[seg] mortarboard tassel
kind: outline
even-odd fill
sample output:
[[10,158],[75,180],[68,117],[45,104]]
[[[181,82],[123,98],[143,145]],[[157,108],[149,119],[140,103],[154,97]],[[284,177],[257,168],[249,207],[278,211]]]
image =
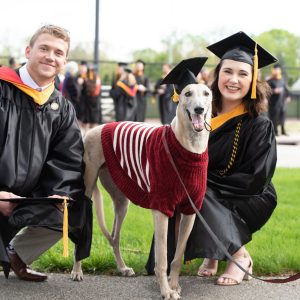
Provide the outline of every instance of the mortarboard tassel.
[[68,213],[67,202],[67,198],[64,198],[64,207],[63,224],[63,257],[68,257]]
[[251,99],[256,99],[256,89],[258,73],[258,65],[257,42],[255,45],[255,50],[253,68],[253,79],[252,84]]
[[172,98],[173,102],[178,102],[179,101],[179,97],[178,92],[177,94],[174,84],[173,86],[173,94]]

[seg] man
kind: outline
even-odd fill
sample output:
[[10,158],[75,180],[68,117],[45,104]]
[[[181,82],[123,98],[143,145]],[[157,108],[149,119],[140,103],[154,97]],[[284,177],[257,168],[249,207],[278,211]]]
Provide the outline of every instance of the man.
[[14,57],[10,57],[9,60],[9,67],[12,69],[16,69],[18,67],[18,63],[17,63],[15,58]]
[[133,73],[136,79],[136,81],[138,89],[136,95],[137,100],[136,119],[137,122],[143,122],[145,121],[147,105],[147,94],[149,91],[149,81],[147,77],[145,77],[144,73],[145,67],[145,63],[144,61],[140,59],[136,61],[134,71]]
[[285,120],[286,114],[287,104],[290,100],[289,93],[285,80],[282,76],[282,70],[280,64],[275,64],[272,69],[272,73],[271,78],[267,81],[273,91],[269,100],[269,117],[273,124],[276,136],[278,133],[278,126],[281,125],[281,134],[286,135],[285,126]]
[[137,92],[138,88],[135,76],[132,74],[132,70],[128,67],[123,66],[121,71],[120,76],[118,81],[113,85],[110,91],[110,95],[115,103],[115,117],[116,121],[135,121],[137,106]]
[[162,75],[160,79],[156,82],[155,89],[155,93],[158,97],[158,106],[159,110],[160,120],[162,124],[170,124],[172,121],[176,114],[177,103],[176,103],[172,100],[173,90],[174,92],[173,87],[172,85],[168,84],[161,85],[162,80],[168,75],[171,70],[171,68],[169,64],[165,63],[162,67]]
[[82,112],[83,132],[85,132],[94,127],[98,126],[101,122],[101,105],[100,101],[101,81],[100,77],[95,66],[88,66],[86,72],[81,74],[84,75],[79,79],[83,79],[81,86],[80,98],[80,102],[82,103],[84,108]]
[[[15,71],[5,67],[0,68],[0,164],[1,168],[0,179],[0,202],[0,261],[8,278],[8,264],[20,279],[30,281],[43,281],[47,279],[46,275],[32,271],[28,266],[42,254],[60,240],[63,220],[63,206],[55,203],[54,199],[69,197],[75,200],[69,208],[69,230],[71,239],[76,243],[76,258],[81,259],[89,256],[91,240],[91,201],[84,199],[84,184],[82,176],[84,168],[83,158],[83,146],[74,108],[54,87],[54,80],[58,73],[63,70],[66,64],[70,41],[68,32],[62,28],[51,25],[40,27],[32,37],[25,51],[27,61],[26,65]],[[18,205],[12,202],[2,202],[20,197],[24,198]],[[30,203],[26,201],[30,197],[41,198],[39,202]],[[17,231],[24,226],[22,231]]]

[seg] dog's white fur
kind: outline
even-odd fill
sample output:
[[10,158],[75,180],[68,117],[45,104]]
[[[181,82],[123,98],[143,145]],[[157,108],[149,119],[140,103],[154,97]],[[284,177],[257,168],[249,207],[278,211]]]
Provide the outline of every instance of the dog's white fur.
[[[133,269],[126,266],[122,258],[119,247],[119,240],[122,223],[126,215],[129,203],[127,198],[121,193],[114,183],[106,166],[101,143],[100,143],[103,124],[89,131],[86,136],[84,141],[85,151],[84,158],[86,166],[84,177],[86,188],[86,195],[90,198],[94,190],[94,199],[98,221],[101,230],[112,246],[118,270],[125,276],[130,276],[134,275]],[[211,92],[208,87],[202,84],[190,84],[185,87],[180,94],[176,115],[171,124],[172,129],[178,141],[183,147],[191,152],[201,154],[206,150],[208,142],[209,132],[204,126],[204,117],[206,121],[210,125],[211,107],[211,103],[212,99]],[[156,254],[155,271],[160,287],[161,294],[164,299],[179,299],[181,290],[179,283],[179,275],[186,243],[194,222],[195,214],[189,215],[181,215],[176,253],[171,265],[170,280],[168,283],[167,274],[167,243],[168,217],[164,214],[156,210],[152,210],[155,230],[155,252]],[[106,228],[104,216],[102,196],[96,186],[98,176],[104,188],[109,192],[114,204],[115,218],[111,235]],[[80,261],[74,263],[73,270],[71,276],[73,280],[82,280],[83,276]],[[193,125],[191,115],[199,119],[201,124]]]

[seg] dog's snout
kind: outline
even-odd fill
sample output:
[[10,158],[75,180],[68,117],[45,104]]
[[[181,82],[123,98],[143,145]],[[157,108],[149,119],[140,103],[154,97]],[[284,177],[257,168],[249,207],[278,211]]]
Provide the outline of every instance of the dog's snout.
[[199,106],[194,108],[194,112],[197,114],[202,114],[204,112],[204,108]]

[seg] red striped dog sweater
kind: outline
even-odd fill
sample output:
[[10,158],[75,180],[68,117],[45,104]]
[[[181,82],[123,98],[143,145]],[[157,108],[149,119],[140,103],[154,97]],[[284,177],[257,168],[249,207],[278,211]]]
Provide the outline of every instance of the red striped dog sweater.
[[[124,194],[129,199],[134,203],[145,208],[157,210],[172,218],[176,207],[184,214],[193,214],[194,212],[175,172],[168,158],[162,142],[162,137],[164,126],[156,126],[143,123],[129,122],[113,122],[105,125],[102,130],[101,139],[105,158],[108,169],[113,180],[117,186]],[[206,189],[208,156],[207,148],[204,153],[198,154],[190,152],[181,146],[177,140],[170,126],[167,126],[165,137],[172,156],[182,179],[187,189],[197,208],[201,208]]]

